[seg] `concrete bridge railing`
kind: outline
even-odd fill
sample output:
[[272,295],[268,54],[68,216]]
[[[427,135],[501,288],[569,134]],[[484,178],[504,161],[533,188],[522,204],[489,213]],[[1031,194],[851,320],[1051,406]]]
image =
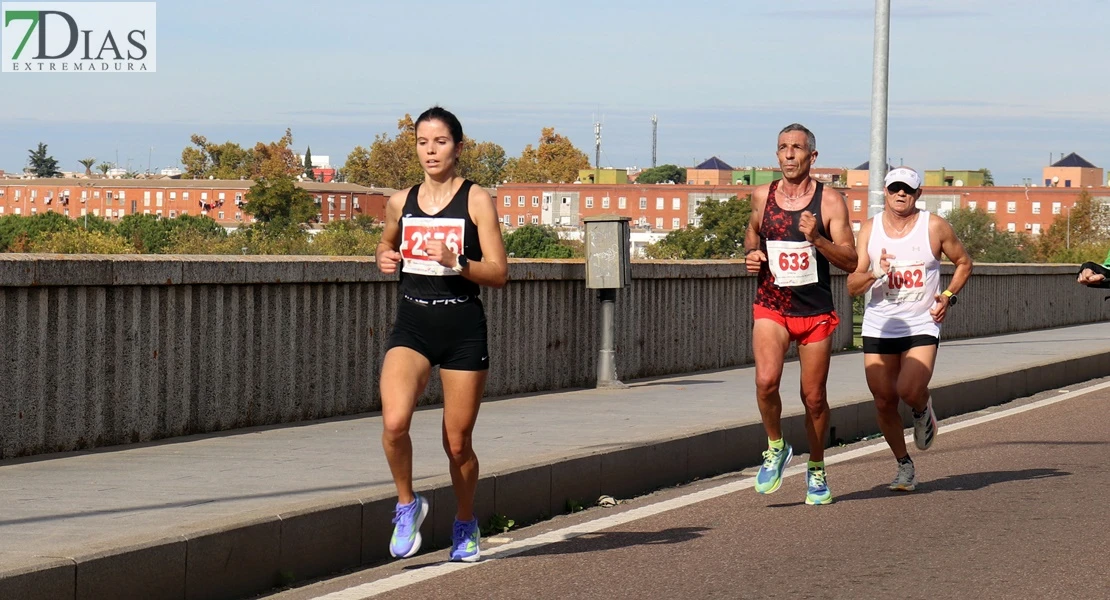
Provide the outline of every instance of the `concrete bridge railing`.
[[[7,254],[0,259],[0,458],[138,442],[183,435],[379,410],[377,376],[398,299],[395,278],[382,276],[366,258],[155,256],[75,256]],[[755,281],[738,261],[634,263],[632,285],[617,295],[617,373],[624,380],[744,365],[752,361],[750,338]],[[592,385],[595,379],[599,312],[596,294],[586,289],[581,261],[513,261],[505,289],[483,291],[490,331],[491,361],[488,394],[494,396]],[[1102,320],[1104,295],[1076,286],[1073,266],[980,265],[945,327],[945,337],[980,336]],[[834,297],[843,321],[833,340],[836,349],[852,345],[851,307],[842,272],[834,277]],[[434,378],[421,404],[439,402],[438,379]]]

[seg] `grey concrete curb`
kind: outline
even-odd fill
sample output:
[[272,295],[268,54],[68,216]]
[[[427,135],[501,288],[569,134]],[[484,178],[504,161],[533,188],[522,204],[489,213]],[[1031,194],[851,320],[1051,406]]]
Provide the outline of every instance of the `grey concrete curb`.
[[[6,569],[0,572],[0,597],[24,600],[154,600],[164,598],[195,600],[230,600],[263,592],[285,583],[306,580],[378,562],[388,558],[389,525],[395,500],[392,494],[377,493],[368,495],[343,495],[327,501],[293,505],[276,514],[246,514],[189,534],[154,540],[141,540],[116,548],[73,557],[5,557]],[[523,465],[483,476],[477,490],[478,519],[484,523],[495,513],[526,523],[567,512],[568,501],[590,506],[602,492],[619,499],[690,481],[757,465],[766,442],[760,422],[740,422],[707,430],[687,432],[653,442],[567,456],[550,462]],[[939,418],[964,414],[1051,389],[1099,378],[1110,372],[1109,352],[1064,359],[1014,372],[1002,372],[973,380],[933,387],[934,408]],[[421,530],[426,550],[449,546],[455,503],[448,476],[425,481],[417,491],[429,499],[432,509]],[[829,439],[848,441],[877,433],[870,397],[832,408]],[[803,415],[783,417],[784,433],[800,452],[806,452]]]

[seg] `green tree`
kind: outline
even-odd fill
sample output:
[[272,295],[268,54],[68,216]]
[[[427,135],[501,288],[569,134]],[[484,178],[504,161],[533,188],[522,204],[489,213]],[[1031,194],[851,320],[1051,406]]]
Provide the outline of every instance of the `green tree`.
[[1025,233],[1013,233],[1006,231],[996,231],[992,243],[978,260],[983,263],[1027,263],[1035,261],[1035,243]]
[[59,177],[61,174],[57,167],[57,160],[47,154],[47,145],[40,142],[36,150],[29,150],[29,166],[32,173],[35,177],[44,178]]
[[167,221],[171,225],[169,233],[169,241],[165,249],[166,254],[242,254],[242,245],[239,241],[231,238],[225,229],[212,219],[206,216],[184,215]]
[[995,230],[993,218],[982,209],[958,208],[949,211],[945,217],[951,225],[958,239],[960,239],[966,250],[973,260],[978,260],[983,257],[993,243]]
[[308,222],[318,213],[311,194],[302,188],[297,187],[293,179],[288,176],[276,179],[260,179],[251,187],[246,196],[246,203],[243,208],[245,212],[255,217],[260,223],[272,226],[273,231],[286,229],[291,226],[295,227]]
[[579,171],[590,167],[589,158],[585,153],[575,147],[569,139],[555,132],[554,128],[546,127],[541,130],[538,146],[534,147],[530,144],[525,147],[520,157],[509,159],[505,167],[505,176],[508,181],[520,183],[568,183],[577,180]]
[[95,231],[107,234],[116,232],[116,225],[107,219],[99,216],[89,214],[81,217],[74,220],[76,227],[89,231]]
[[250,178],[257,180],[262,179],[294,178],[303,172],[303,168],[292,149],[292,136],[291,129],[287,128],[283,136],[277,141],[266,144],[261,142],[256,144],[251,155],[253,160]]
[[504,243],[507,254],[517,258],[571,258],[575,255],[573,249],[562,243],[557,233],[551,227],[535,225],[526,225],[518,228],[504,237]]
[[30,250],[34,243],[49,233],[73,229],[77,227],[77,223],[61,214],[52,211],[48,211],[40,214],[31,216],[9,215],[0,216],[0,251],[11,252],[26,252]]
[[102,175],[106,175],[108,171],[112,168],[111,163],[103,162],[97,165],[97,170],[101,172]]
[[650,245],[645,251],[648,257],[662,259],[724,259],[737,258],[743,256],[743,246],[751,211],[750,196],[746,196],[742,199],[732,195],[728,200],[722,201],[708,199],[698,206],[696,213],[700,222],[696,225],[692,224],[683,229],[673,231],[657,243]]
[[1013,262],[1030,262],[1034,254],[1033,246],[1026,235],[997,230],[993,218],[981,209],[960,208],[949,211],[946,216],[956,235],[973,261],[984,263]]
[[311,149],[309,145],[306,150],[303,163],[304,169],[303,174],[306,179],[315,181],[315,175],[313,171]]
[[85,167],[85,173],[86,177],[91,177],[92,173],[91,171],[92,167],[96,160],[95,158],[86,158],[78,161],[81,165]]
[[46,234],[32,245],[33,252],[56,253],[111,254],[132,254],[136,252],[121,235],[113,232],[89,231],[78,228],[68,230],[51,232]]
[[986,168],[983,168],[979,170],[983,175],[983,186],[988,187],[992,187],[995,185],[992,174],[990,170]]
[[347,182],[369,187],[373,187],[376,183],[371,174],[371,156],[370,151],[361,146],[356,146],[348,156],[344,165],[342,171]]
[[392,139],[383,133],[376,136],[370,148],[367,169],[370,180],[380,187],[401,189],[423,182],[424,176],[416,151],[415,127],[411,115],[407,114],[398,121],[398,133]]
[[381,239],[382,228],[374,225],[367,226],[365,222],[340,220],[330,222],[318,233],[312,239],[313,252],[320,254],[334,256],[373,256]]
[[676,184],[682,184],[686,183],[686,169],[672,164],[667,164],[651,168],[645,169],[639,173],[636,179],[636,183],[649,184],[655,184],[672,182]]
[[168,222],[154,215],[134,213],[123,217],[117,225],[117,233],[126,240],[140,253],[163,253],[170,242],[170,234]]
[[458,161],[458,171],[459,175],[471,180],[484,187],[495,187],[502,183],[507,162],[505,151],[500,145],[492,142],[477,142],[469,138],[464,138],[464,145]]
[[1037,240],[1037,257],[1043,262],[1081,262],[1092,259],[1086,257],[1098,253],[1097,249],[1103,247],[1108,241],[1107,233],[1110,229],[1110,213],[1086,191],[1081,191],[1071,206],[1065,206],[1062,212],[1054,217],[1053,223],[1049,227]]
[[227,230],[212,218],[205,215],[189,215],[185,214],[175,218],[162,221],[171,234],[181,231],[195,231],[199,233],[203,236],[215,239],[223,239],[227,237]]
[[193,178],[239,179],[252,176],[254,159],[252,150],[242,148],[239,144],[228,141],[222,144],[209,143],[203,135],[194,134],[189,138],[194,146],[185,148],[182,152],[181,159],[186,177]]
[[308,230],[296,224],[282,225],[280,221],[279,222],[256,223],[248,227],[241,227],[229,235],[225,243],[230,247],[249,254],[264,255],[305,255],[313,253]]

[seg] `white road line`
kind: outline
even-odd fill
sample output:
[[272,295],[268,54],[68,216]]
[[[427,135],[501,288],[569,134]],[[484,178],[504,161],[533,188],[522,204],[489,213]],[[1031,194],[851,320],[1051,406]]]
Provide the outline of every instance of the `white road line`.
[[[541,547],[571,539],[750,488],[754,486],[754,476],[740,480],[729,482],[671,499],[509,543],[482,552],[482,561],[475,563],[444,563],[421,568],[317,597],[313,600],[361,600],[492,561],[508,557]],[[970,427],[1047,406],[1110,387],[1110,381],[1077,391],[1038,401],[1022,406],[983,415],[939,428],[937,435]],[[884,441],[826,457],[826,464],[840,463],[889,449]],[[804,464],[786,469],[783,476],[787,477],[805,473]],[[912,434],[906,436],[907,443],[912,442]]]

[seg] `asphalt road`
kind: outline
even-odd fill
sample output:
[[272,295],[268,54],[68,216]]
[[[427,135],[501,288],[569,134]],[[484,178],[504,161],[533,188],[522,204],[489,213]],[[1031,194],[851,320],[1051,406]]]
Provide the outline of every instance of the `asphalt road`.
[[804,506],[804,456],[794,458],[791,474],[777,493],[763,496],[750,489],[753,469],[625,501],[613,508],[594,508],[509,533],[483,543],[484,561],[468,566],[445,563],[447,551],[437,551],[267,596],[276,600],[434,599],[697,598],[1110,598],[1110,515],[1110,388],[1057,391],[943,422],[935,446],[925,453],[910,447],[918,472],[918,491],[898,494],[886,489],[896,470],[892,456],[881,439],[839,448],[827,454],[829,481],[836,502],[821,507]]

